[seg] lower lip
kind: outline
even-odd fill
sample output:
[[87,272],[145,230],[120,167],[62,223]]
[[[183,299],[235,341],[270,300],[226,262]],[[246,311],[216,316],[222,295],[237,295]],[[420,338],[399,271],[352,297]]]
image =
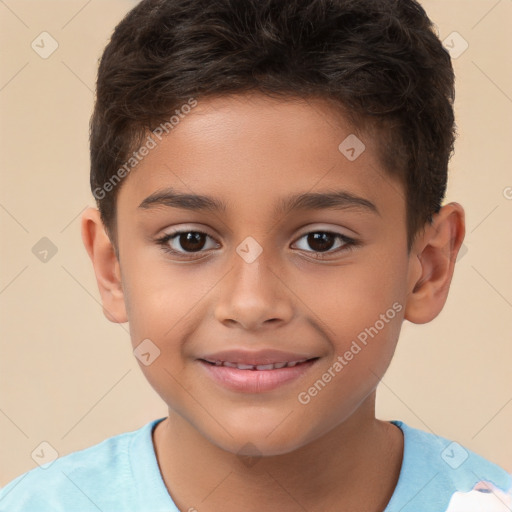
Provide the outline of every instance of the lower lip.
[[242,370],[230,367],[212,365],[204,361],[199,360],[201,365],[214,380],[229,389],[240,392],[253,393],[258,393],[273,390],[284,384],[288,383],[297,379],[306,373],[315,363],[318,359],[314,359],[292,367],[285,367],[280,369],[266,370]]

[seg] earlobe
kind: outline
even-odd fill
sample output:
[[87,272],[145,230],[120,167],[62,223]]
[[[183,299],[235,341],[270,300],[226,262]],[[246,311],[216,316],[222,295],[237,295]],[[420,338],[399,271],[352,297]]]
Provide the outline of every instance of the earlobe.
[[120,271],[120,266],[112,244],[106,232],[98,209],[94,208],[88,208],[83,212],[81,221],[82,235],[82,240],[92,262],[102,302],[104,314],[109,321],[116,323],[123,323],[128,321],[127,318],[126,309]]
[[446,301],[454,270],[456,258],[465,236],[465,215],[462,206],[457,203],[450,203],[440,209],[438,213],[434,215],[432,224],[426,227],[424,232],[415,243],[410,257],[408,283],[408,296],[404,315],[405,319],[418,324],[428,323],[439,315]]

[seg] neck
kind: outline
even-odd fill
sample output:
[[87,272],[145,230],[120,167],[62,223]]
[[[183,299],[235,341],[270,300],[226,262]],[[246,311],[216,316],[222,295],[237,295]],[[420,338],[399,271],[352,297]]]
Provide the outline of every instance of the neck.
[[164,482],[178,508],[185,511],[218,512],[277,510],[289,512],[318,509],[326,510],[383,511],[390,499],[397,483],[403,456],[403,437],[399,428],[390,423],[377,420],[374,414],[375,393],[358,408],[352,416],[321,437],[289,453],[273,456],[248,458],[226,451],[214,444],[177,413],[171,410],[168,417],[157,426],[153,435],[156,454]]

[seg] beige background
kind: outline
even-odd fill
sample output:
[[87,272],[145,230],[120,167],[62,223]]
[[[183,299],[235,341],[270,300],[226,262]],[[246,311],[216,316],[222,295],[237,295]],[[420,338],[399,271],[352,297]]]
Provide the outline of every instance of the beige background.
[[[96,444],[107,437],[138,428],[150,420],[167,415],[164,403],[146,382],[132,353],[126,325],[110,324],[102,314],[94,273],[80,239],[80,212],[94,201],[88,187],[88,123],[91,112],[97,61],[115,25],[136,2],[123,0],[38,1],[7,0],[0,2],[2,59],[0,68],[1,162],[0,215],[1,257],[0,292],[0,486],[36,465],[30,454],[45,440],[62,455]],[[456,30],[470,45],[454,62],[457,76],[457,115],[460,134],[452,164],[447,201],[458,201],[465,207],[467,220],[466,253],[459,259],[448,301],[441,315],[429,325],[416,325],[405,322],[395,359],[383,380],[378,395],[378,416],[384,419],[401,419],[413,426],[450,438],[512,471],[512,336],[512,199],[511,151],[512,119],[512,68],[510,64],[512,0],[430,0],[422,3],[437,26],[442,40]],[[60,46],[48,59],[42,59],[30,46],[42,31],[48,31]],[[42,237],[48,237],[59,251],[44,264],[32,252],[32,248]]]

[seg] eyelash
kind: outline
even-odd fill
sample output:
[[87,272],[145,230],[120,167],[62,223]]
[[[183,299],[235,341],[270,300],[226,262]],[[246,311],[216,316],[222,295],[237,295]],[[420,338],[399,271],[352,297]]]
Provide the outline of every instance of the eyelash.
[[[169,247],[168,242],[178,237],[183,234],[193,233],[213,238],[205,232],[197,230],[183,230],[168,234],[166,234],[154,241],[161,246],[162,250],[167,253],[177,256],[183,259],[201,259],[199,258],[195,258],[194,255],[207,251],[202,250],[195,252],[184,253],[173,249]],[[319,260],[326,259],[323,255],[326,254],[332,254],[340,252],[349,251],[361,244],[358,241],[339,233],[322,230],[316,230],[305,233],[297,239],[297,241],[311,234],[317,234],[319,233],[332,235],[343,242],[345,244],[335,250],[330,250],[322,252],[310,251],[305,251],[303,252],[315,254],[314,258]]]

